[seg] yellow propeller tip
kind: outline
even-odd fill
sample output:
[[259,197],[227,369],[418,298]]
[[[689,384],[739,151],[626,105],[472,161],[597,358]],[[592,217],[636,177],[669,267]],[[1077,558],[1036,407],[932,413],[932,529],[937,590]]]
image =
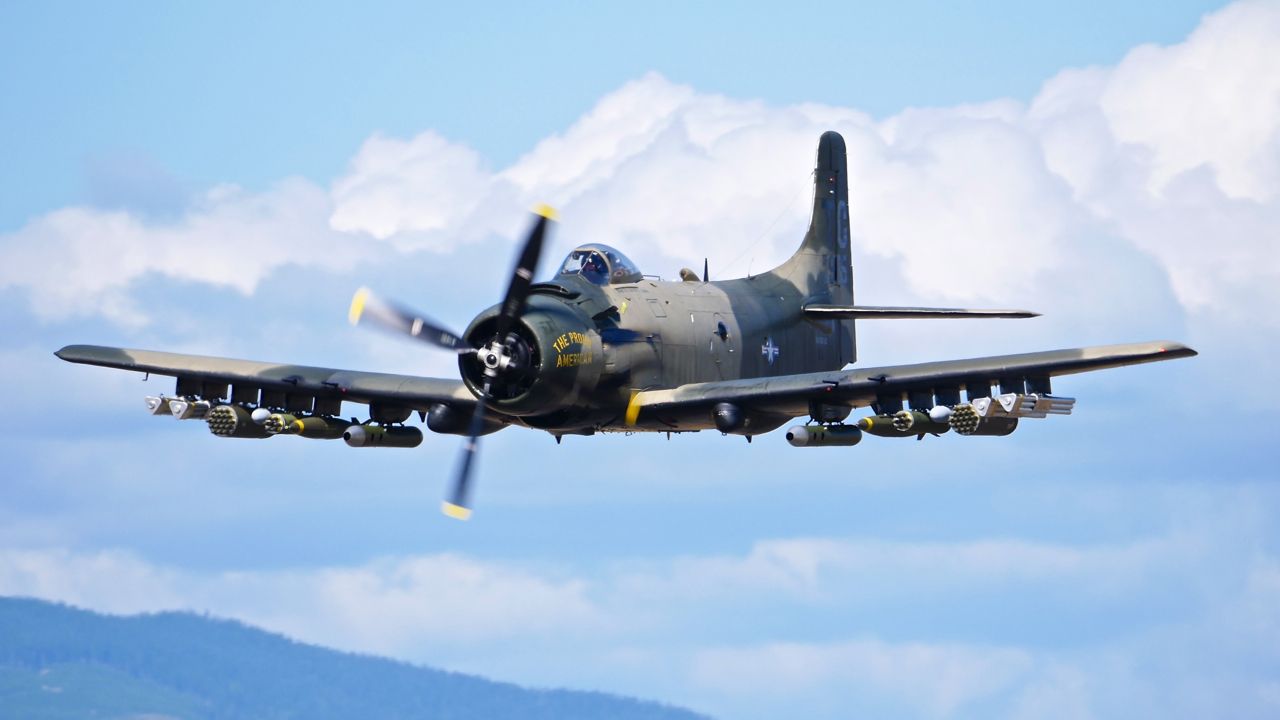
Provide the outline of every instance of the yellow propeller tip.
[[353,296],[348,315],[349,323],[353,325],[357,324],[363,312],[370,293],[367,288],[360,288]]
[[533,212],[538,215],[552,221],[558,221],[559,217],[558,212],[548,204],[540,204],[534,208]]
[[442,513],[447,516],[462,521],[467,521],[471,515],[472,511],[468,508],[444,501],[441,507]]
[[641,410],[640,391],[633,390],[625,412],[625,422],[627,426],[635,426],[638,420],[639,414]]

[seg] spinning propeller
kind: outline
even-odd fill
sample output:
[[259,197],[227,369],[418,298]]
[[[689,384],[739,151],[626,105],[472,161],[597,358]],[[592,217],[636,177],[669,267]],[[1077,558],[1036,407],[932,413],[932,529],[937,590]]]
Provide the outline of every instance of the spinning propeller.
[[368,324],[461,354],[474,353],[483,370],[483,386],[472,416],[467,439],[463,447],[451,491],[442,505],[442,513],[461,521],[469,518],[470,475],[484,423],[487,406],[492,399],[491,390],[502,375],[525,372],[528,356],[520,351],[518,336],[512,331],[515,323],[523,314],[549,222],[556,219],[555,210],[543,204],[534,210],[536,218],[520,253],[494,325],[494,332],[483,344],[472,347],[460,336],[437,323],[402,306],[376,297],[366,287],[357,290],[348,313],[351,324]]

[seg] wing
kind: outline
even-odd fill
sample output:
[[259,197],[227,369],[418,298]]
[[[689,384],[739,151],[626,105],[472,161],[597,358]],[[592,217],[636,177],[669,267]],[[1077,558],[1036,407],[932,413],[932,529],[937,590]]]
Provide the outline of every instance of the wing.
[[627,412],[628,425],[659,423],[672,427],[697,423],[705,425],[716,404],[728,402],[754,412],[791,416],[808,415],[812,403],[855,408],[882,402],[900,407],[902,398],[913,393],[932,396],[958,398],[961,388],[989,395],[991,383],[1000,383],[1002,392],[1050,393],[1050,377],[1193,356],[1197,352],[1177,342],[1143,343],[1080,348],[927,363],[693,384],[667,390],[642,391],[635,395]]
[[223,399],[294,409],[339,414],[341,401],[400,408],[410,411],[428,411],[433,405],[441,403],[468,410],[475,406],[475,399],[461,381],[394,374],[355,371],[184,354],[87,345],[70,345],[56,352],[56,356],[69,362],[128,370],[177,378],[176,395],[181,396],[199,396],[206,399]]

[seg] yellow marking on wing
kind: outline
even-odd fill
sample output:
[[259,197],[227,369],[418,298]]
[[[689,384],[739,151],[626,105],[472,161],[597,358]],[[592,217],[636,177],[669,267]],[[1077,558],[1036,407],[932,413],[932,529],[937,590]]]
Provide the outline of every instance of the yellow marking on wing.
[[625,414],[625,423],[629,426],[634,426],[637,422],[641,407],[639,400],[639,391],[633,390]]
[[447,516],[462,521],[468,520],[472,512],[470,509],[446,501],[442,501],[441,511]]
[[534,213],[554,222],[559,220],[558,212],[549,205],[544,203],[545,204],[540,204],[533,209]]
[[356,325],[363,313],[367,301],[370,294],[368,288],[361,287],[353,296],[348,315],[349,324]]

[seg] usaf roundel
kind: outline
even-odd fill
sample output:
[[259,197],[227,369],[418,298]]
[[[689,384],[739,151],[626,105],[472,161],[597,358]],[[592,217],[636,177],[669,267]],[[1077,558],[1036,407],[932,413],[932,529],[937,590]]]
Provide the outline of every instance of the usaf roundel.
[[771,336],[768,336],[765,342],[762,346],[762,355],[770,366],[774,364],[780,352],[780,348],[773,340]]

